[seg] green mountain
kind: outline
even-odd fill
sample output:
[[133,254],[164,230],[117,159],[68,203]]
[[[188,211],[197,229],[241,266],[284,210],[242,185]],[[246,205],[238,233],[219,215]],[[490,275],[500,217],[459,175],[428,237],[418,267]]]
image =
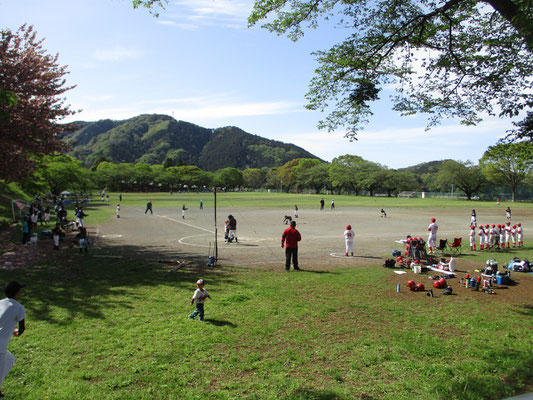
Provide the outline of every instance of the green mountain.
[[451,160],[449,159],[443,160],[427,162],[404,168],[398,169],[408,171],[416,175],[421,175],[430,173],[434,173],[438,172],[443,163]]
[[77,122],[80,129],[65,134],[65,139],[72,149],[69,154],[80,160],[85,167],[91,167],[102,161],[108,161],[118,163],[139,163],[177,165],[189,164],[198,166],[204,170],[213,171],[220,168],[231,167],[242,169],[280,166],[295,158],[319,158],[297,146],[267,139],[248,133],[236,127],[227,127],[214,129],[208,129],[164,115],[142,115],[122,121],[102,120],[95,122]]

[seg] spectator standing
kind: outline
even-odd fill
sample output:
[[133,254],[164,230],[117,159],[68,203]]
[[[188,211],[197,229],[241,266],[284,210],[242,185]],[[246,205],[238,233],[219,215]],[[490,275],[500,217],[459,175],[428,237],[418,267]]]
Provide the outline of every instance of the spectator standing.
[[45,223],[49,223],[50,221],[50,206],[47,206],[44,211],[44,221]]
[[[7,348],[12,336],[20,337],[25,331],[25,308],[18,301],[21,296],[21,291],[24,286],[13,280],[6,286],[4,291],[7,297],[0,301],[0,387],[14,364],[15,358],[8,350]],[[0,399],[5,396],[0,390]],[[18,329],[15,328],[18,323]]]
[[54,250],[59,250],[59,246],[60,238],[63,232],[61,228],[59,223],[56,223],[56,225],[54,229],[52,230],[52,234],[54,245]]
[[298,242],[301,241],[301,236],[299,232],[296,228],[296,222],[292,221],[289,228],[285,229],[282,235],[281,242],[281,248],[285,247],[285,269],[290,271],[291,257],[294,269],[295,270],[300,270],[298,263]]
[[27,245],[28,241],[29,241],[31,229],[30,228],[30,222],[27,216],[24,216],[22,228],[22,243],[23,245]]
[[323,198],[320,200],[320,210],[323,210],[324,208],[325,202]]

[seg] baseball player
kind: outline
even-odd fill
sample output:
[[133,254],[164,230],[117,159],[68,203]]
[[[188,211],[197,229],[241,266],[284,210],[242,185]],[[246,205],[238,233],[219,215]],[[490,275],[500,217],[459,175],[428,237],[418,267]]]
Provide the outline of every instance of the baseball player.
[[476,213],[475,209],[473,209],[471,215],[471,225],[475,225],[477,221],[476,218]]
[[501,232],[499,223],[497,226],[493,224],[492,225],[494,228],[494,244],[493,242],[494,248],[498,249],[500,246],[500,238]]
[[476,250],[475,239],[475,227],[473,224],[470,228],[469,238],[470,240],[470,249],[472,250]]
[[514,247],[516,247],[516,241],[517,231],[516,233],[517,226],[515,225],[513,225],[511,231],[511,238],[513,246]]
[[492,247],[493,243],[493,233],[494,233],[489,224],[485,224],[485,228],[486,240],[486,248],[488,249]]
[[498,227],[499,227],[500,235],[500,246],[501,248],[505,247],[505,227],[503,224],[499,224]]
[[430,250],[430,252],[434,252],[436,249],[437,233],[438,229],[438,225],[436,224],[436,220],[435,218],[431,218],[431,223],[428,227],[428,231],[430,232],[428,236],[427,244]]
[[512,233],[512,228],[509,221],[507,221],[505,227],[505,243],[507,248],[511,247],[510,246],[510,241]]
[[517,223],[516,234],[517,232],[517,237],[518,247],[522,247],[523,245],[523,230],[521,226],[521,223]]
[[478,231],[479,239],[480,249],[483,250],[484,250],[486,237],[483,225],[479,225],[479,233]]
[[354,253],[354,232],[352,229],[351,225],[347,225],[344,234],[346,246],[346,251],[345,255],[348,256],[349,252],[353,257]]

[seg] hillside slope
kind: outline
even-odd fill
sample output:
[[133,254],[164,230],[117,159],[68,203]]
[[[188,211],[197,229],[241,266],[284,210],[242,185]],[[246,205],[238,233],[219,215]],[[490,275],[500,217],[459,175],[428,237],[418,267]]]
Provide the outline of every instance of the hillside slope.
[[66,136],[65,139],[72,148],[69,154],[80,160],[85,167],[91,167],[104,160],[116,163],[138,163],[178,165],[188,164],[196,165],[205,170],[213,171],[220,168],[233,167],[240,169],[270,167],[279,166],[295,158],[318,158],[300,147],[264,138],[246,132],[236,127],[227,127],[214,129],[208,129],[183,121],[177,121],[168,115],[141,115],[124,121],[101,120],[96,122],[80,122],[82,128]]

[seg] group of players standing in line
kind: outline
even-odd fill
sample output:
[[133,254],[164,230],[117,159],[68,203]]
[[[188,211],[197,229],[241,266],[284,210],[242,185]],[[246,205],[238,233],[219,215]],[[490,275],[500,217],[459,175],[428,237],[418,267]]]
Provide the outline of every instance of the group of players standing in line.
[[[510,248],[511,242],[513,247],[523,247],[523,229],[520,222],[512,225],[511,224],[511,211],[508,206],[505,212],[507,220],[505,224],[487,224],[478,226],[479,246],[480,250],[486,250],[494,248]],[[472,209],[470,231],[469,235],[470,241],[470,250],[476,250],[476,245],[475,241],[476,233],[476,224],[477,220],[476,211]]]

